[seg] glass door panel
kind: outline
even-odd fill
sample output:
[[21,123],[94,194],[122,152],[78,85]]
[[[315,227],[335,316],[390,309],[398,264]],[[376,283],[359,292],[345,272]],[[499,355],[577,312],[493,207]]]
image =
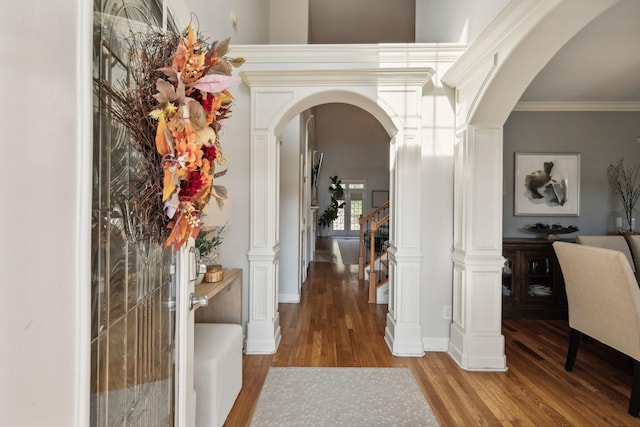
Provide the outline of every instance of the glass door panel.
[[344,189],[344,199],[337,202],[344,203],[344,208],[338,210],[338,216],[332,224],[333,235],[354,236],[358,236],[360,227],[359,223],[359,219],[363,212],[364,200],[364,182],[353,181],[353,182],[346,181],[343,185]]
[[[173,301],[174,285],[169,269],[173,261],[171,250],[163,250],[161,245],[133,239],[125,223],[130,194],[135,190],[136,160],[140,155],[132,144],[125,128],[114,121],[102,106],[102,100],[94,97],[93,185],[92,208],[92,285],[91,364],[91,426],[170,426],[174,424],[174,366],[175,308]],[[123,40],[129,33],[123,23],[132,22],[139,29],[144,25],[162,26],[161,10],[155,0],[102,1],[96,0],[94,27],[94,77],[115,84],[128,79],[128,68],[122,54],[126,49]]]

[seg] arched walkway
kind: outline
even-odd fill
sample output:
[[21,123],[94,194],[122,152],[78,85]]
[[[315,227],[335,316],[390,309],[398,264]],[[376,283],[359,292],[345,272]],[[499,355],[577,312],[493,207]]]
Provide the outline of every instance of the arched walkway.
[[[391,286],[386,338],[391,350],[396,354],[422,355],[418,300],[413,297],[419,293],[420,242],[415,233],[409,233],[405,228],[415,223],[420,213],[419,199],[412,197],[398,197],[396,189],[399,185],[405,190],[399,194],[419,194],[419,183],[404,172],[419,170],[420,153],[418,116],[420,112],[423,92],[433,74],[432,69],[369,69],[347,70],[337,73],[320,68],[316,70],[298,72],[293,80],[282,80],[282,72],[244,71],[241,76],[251,89],[252,108],[251,139],[251,224],[249,260],[249,320],[247,326],[247,353],[272,353],[276,351],[281,337],[277,307],[277,289],[279,277],[279,227],[278,204],[279,148],[277,137],[292,118],[315,105],[332,102],[348,103],[368,111],[381,123],[391,139],[392,164],[391,169],[390,196],[396,211],[391,214],[396,218],[404,212],[414,216],[411,221],[393,221],[390,226],[390,280]],[[402,292],[398,292],[397,283],[402,285]]]
[[[502,125],[526,87],[557,50],[592,19],[618,0],[526,0],[510,3],[489,31],[472,45],[461,58],[446,47],[421,45],[349,47],[332,48],[329,54],[322,46],[274,47],[259,53],[253,62],[249,59],[241,76],[251,90],[251,195],[249,269],[249,313],[246,348],[248,353],[274,353],[280,340],[277,300],[279,251],[278,232],[278,145],[275,137],[293,117],[313,105],[328,102],[345,102],[367,109],[381,122],[392,138],[390,169],[391,232],[390,263],[390,298],[385,337],[393,355],[421,356],[425,348],[440,349],[440,342],[463,369],[505,371],[504,339],[501,333],[502,199]],[[454,212],[453,216],[452,293],[453,317],[448,338],[439,332],[424,337],[423,329],[438,320],[446,304],[442,287],[451,287],[439,273],[445,266],[424,258],[423,229],[434,205],[431,196],[423,193],[425,118],[451,108],[455,109],[455,146],[453,150]],[[441,96],[445,92],[451,93],[451,105],[424,100],[436,93]],[[451,131],[435,121],[429,130],[434,134]],[[425,300],[421,294],[434,288],[441,288]],[[437,82],[441,79],[450,91],[443,90],[431,81]],[[433,109],[424,115],[422,108],[428,103]],[[426,345],[434,334],[436,346]]]
[[455,94],[456,109],[455,204],[454,250],[452,256],[454,264],[453,314],[448,353],[464,368],[470,370],[506,370],[506,359],[504,355],[504,339],[501,333],[502,294],[501,290],[502,242],[503,145],[502,127],[519,98],[536,75],[563,45],[594,18],[619,0],[566,0],[559,2],[551,0],[528,0],[520,2],[511,2],[493,25],[501,30],[488,33],[479,39],[445,75],[443,81]]

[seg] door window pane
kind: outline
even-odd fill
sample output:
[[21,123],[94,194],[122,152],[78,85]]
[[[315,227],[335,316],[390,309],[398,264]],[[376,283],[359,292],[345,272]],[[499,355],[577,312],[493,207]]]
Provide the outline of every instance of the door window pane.
[[362,214],[362,200],[351,200],[350,205],[350,230],[359,230],[360,225],[359,224],[359,219]]

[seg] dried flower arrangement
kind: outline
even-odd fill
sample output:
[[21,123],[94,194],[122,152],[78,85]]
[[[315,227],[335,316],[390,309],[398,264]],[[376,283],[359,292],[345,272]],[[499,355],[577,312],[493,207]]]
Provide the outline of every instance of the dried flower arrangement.
[[608,180],[612,189],[619,197],[622,202],[628,228],[624,232],[629,233],[633,232],[633,214],[634,208],[640,197],[640,164],[633,165],[627,168],[624,167],[623,158],[616,164],[611,164],[607,169]]
[[133,241],[143,238],[161,242],[175,251],[184,246],[190,237],[196,238],[200,230],[200,216],[212,196],[220,205],[226,197],[226,188],[212,183],[214,179],[224,174],[226,170],[216,172],[214,167],[226,165],[227,160],[221,151],[220,138],[221,120],[229,117],[234,99],[227,88],[238,81],[231,77],[232,68],[241,66],[245,59],[228,57],[229,39],[208,44],[189,26],[183,35],[155,32],[134,34],[129,39],[128,61],[130,83],[122,82],[114,86],[104,81],[96,81],[96,92],[107,112],[128,130],[132,143],[141,156],[134,191],[129,192],[125,215],[130,226],[126,229]]

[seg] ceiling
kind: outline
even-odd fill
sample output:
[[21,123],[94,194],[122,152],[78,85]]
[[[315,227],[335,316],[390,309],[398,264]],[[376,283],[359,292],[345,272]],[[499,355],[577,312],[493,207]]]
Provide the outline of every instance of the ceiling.
[[[640,102],[640,0],[622,0],[589,24],[562,48],[541,71],[521,97],[521,102],[556,103],[587,103],[591,104],[608,103],[621,105],[635,103],[636,110]],[[357,43],[412,42],[415,37],[415,25],[407,25],[402,23],[415,22],[416,0],[409,0],[310,0],[309,43]]]
[[611,102],[634,103],[640,102],[640,0],[622,0],[598,17],[583,29],[558,52],[532,82],[523,95],[520,101],[537,102]]

